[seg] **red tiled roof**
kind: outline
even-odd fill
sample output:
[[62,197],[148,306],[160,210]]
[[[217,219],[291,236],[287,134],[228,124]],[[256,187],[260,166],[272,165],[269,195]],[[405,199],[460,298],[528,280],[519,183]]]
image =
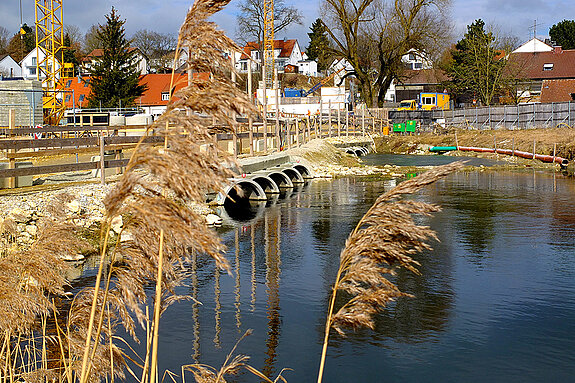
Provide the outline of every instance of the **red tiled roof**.
[[575,95],[575,79],[561,79],[557,80],[544,80],[542,84],[541,95],[541,103],[560,102],[573,101],[574,99],[572,95]]
[[[575,50],[562,50],[557,47],[554,51],[530,53],[514,53],[510,55],[510,62],[518,67],[518,71],[520,76],[525,78],[534,80],[553,79],[575,79]],[[553,64],[552,70],[544,70],[544,64]]]
[[70,109],[74,107],[79,108],[85,108],[87,105],[87,99],[91,92],[91,89],[89,83],[91,78],[80,78],[80,80],[76,77],[66,77],[62,79],[62,83],[65,91],[64,94],[64,101],[66,108]]
[[[290,40],[274,40],[274,49],[281,49],[279,57],[287,57],[291,56],[293,49],[298,40],[292,39]],[[249,58],[250,54],[253,50],[259,50],[259,42],[248,42],[244,48],[242,53],[241,59],[245,59]]]
[[[170,91],[170,84],[172,79],[172,75],[168,73],[169,74],[147,74],[140,77],[139,85],[146,85],[147,89],[142,96],[135,100],[135,105],[150,106],[156,106],[167,105],[169,101],[165,100],[162,100],[162,93],[166,93]],[[174,93],[187,85],[187,80],[188,78],[187,73],[179,73],[174,75],[173,92]]]
[[[169,104],[167,100],[162,100],[162,93],[166,93],[170,91],[170,85],[172,78],[172,74],[146,74],[139,77],[139,84],[148,86],[143,95],[134,101],[136,105],[147,106],[160,106]],[[77,77],[63,78],[63,83],[65,91],[65,103],[67,108],[72,108],[74,104],[72,96],[68,97],[66,96],[74,94],[75,104],[76,108],[85,108],[87,104],[87,99],[91,91],[89,84],[90,78],[82,78],[79,82]],[[188,73],[176,73],[174,76],[173,89],[173,94],[187,85]],[[210,73],[193,73],[193,78],[200,81],[208,81],[210,78]]]

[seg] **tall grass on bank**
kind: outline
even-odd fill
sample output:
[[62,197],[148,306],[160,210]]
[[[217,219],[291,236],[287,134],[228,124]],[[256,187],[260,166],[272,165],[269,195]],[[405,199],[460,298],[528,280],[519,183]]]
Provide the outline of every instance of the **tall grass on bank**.
[[[330,332],[332,328],[341,335],[345,335],[343,327],[355,329],[363,327],[374,328],[373,316],[384,308],[388,303],[398,298],[412,295],[400,291],[397,286],[388,280],[386,276],[393,276],[400,267],[419,275],[417,268],[419,264],[412,256],[431,247],[425,242],[431,239],[437,240],[435,232],[428,227],[417,225],[414,221],[415,214],[427,216],[440,210],[438,206],[416,201],[399,199],[403,195],[412,193],[463,167],[463,162],[456,162],[432,169],[412,179],[403,182],[391,190],[381,195],[362,218],[347,239],[346,244],[340,255],[340,262],[329,305],[318,377],[318,383],[322,381]],[[336,296],[345,292],[346,302],[335,312]]]
[[[106,217],[103,223],[99,248],[100,262],[94,287],[82,291],[74,297],[69,313],[58,313],[53,298],[65,295],[64,265],[58,256],[65,252],[79,252],[81,246],[72,240],[77,237],[77,228],[62,226],[55,222],[29,252],[3,252],[0,261],[0,292],[5,315],[0,317],[1,334],[0,365],[2,381],[46,381],[46,379],[81,383],[122,378],[128,373],[141,382],[158,382],[157,351],[160,314],[172,303],[192,297],[177,295],[176,288],[184,283],[191,252],[210,256],[220,268],[230,272],[230,265],[223,255],[224,248],[216,234],[206,226],[204,218],[191,208],[191,204],[204,202],[204,192],[221,190],[227,178],[233,175],[230,169],[235,164],[227,153],[212,144],[213,122],[217,122],[219,131],[235,132],[235,115],[253,116],[258,112],[248,98],[226,78],[233,69],[225,54],[240,51],[239,47],[206,19],[226,5],[230,0],[197,0],[189,10],[179,33],[179,47],[186,48],[187,68],[190,72],[207,72],[211,77],[207,80],[192,78],[184,88],[173,95],[165,112],[147,132],[166,138],[164,147],[140,144],[133,154],[123,177],[105,199]],[[139,356],[127,352],[128,345],[116,335],[119,326],[123,326],[129,335],[135,338],[136,325],[146,329],[145,345],[146,354]],[[122,231],[111,247],[111,226],[121,215],[123,223]],[[3,226],[3,231],[8,238],[15,229],[8,220]],[[156,285],[157,294],[152,298],[147,296],[145,286]]]

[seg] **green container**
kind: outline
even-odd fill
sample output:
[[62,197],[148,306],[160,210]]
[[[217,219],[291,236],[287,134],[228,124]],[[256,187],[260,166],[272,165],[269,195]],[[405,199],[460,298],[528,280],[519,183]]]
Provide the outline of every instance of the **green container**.
[[406,132],[415,132],[416,130],[417,122],[414,120],[408,120],[406,124]]
[[405,123],[394,123],[393,126],[393,132],[405,132]]

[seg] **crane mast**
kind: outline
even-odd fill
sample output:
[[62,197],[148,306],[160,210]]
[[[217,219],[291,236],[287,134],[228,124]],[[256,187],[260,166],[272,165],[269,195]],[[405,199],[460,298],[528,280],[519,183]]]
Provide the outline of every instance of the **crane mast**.
[[53,125],[57,125],[64,114],[65,105],[63,101],[62,93],[61,74],[63,59],[63,42],[64,38],[63,23],[63,0],[35,0],[35,16],[36,50],[37,54],[36,65],[36,71],[38,80],[42,81],[43,97],[44,123]]
[[265,87],[273,87],[274,67],[274,0],[263,0],[264,32],[263,40],[264,44],[263,56],[265,69],[264,84]]

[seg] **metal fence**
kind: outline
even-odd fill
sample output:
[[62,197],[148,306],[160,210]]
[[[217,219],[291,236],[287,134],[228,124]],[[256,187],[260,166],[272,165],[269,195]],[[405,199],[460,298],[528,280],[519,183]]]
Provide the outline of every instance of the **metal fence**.
[[575,122],[575,102],[563,102],[561,103],[538,103],[518,105],[507,105],[450,110],[414,111],[389,111],[389,117],[392,122],[404,122],[408,120],[417,120],[423,128],[432,126],[436,124],[471,129],[519,129],[548,128],[563,125],[573,126]]

